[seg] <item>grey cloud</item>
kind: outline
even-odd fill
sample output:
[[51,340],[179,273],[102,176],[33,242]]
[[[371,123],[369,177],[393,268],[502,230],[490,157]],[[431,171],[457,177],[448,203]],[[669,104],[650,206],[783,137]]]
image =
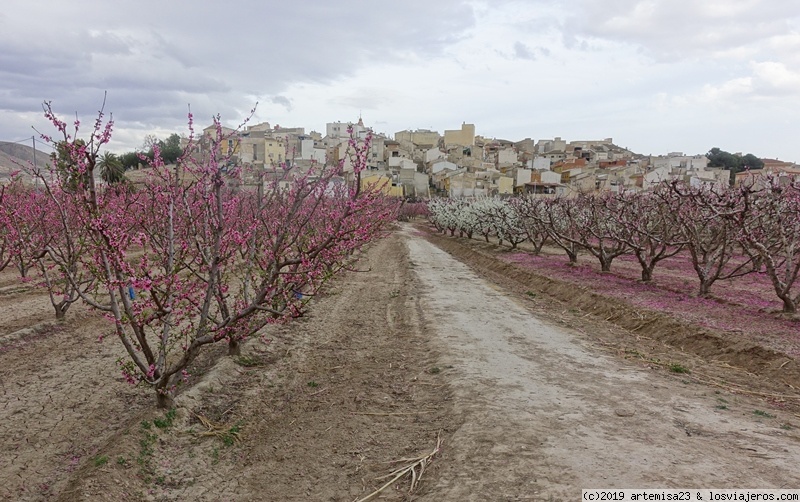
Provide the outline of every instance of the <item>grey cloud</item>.
[[780,34],[791,32],[795,28],[793,23],[800,15],[800,4],[792,1],[766,0],[755,0],[748,2],[677,0],[583,0],[579,9],[567,20],[564,30],[565,45],[574,45],[579,39],[596,38],[639,45],[648,54],[657,60],[670,61],[695,57],[705,57],[716,51],[724,51],[744,47]]
[[0,121],[5,131],[27,131],[29,124],[15,123],[19,114],[39,112],[42,99],[52,100],[55,108],[93,114],[104,91],[108,91],[109,107],[119,124],[168,127],[173,123],[184,124],[186,103],[191,103],[200,118],[252,108],[248,95],[276,96],[271,101],[290,110],[292,105],[280,93],[299,82],[325,83],[352,74],[364,65],[414,56],[427,58],[437,56],[475,24],[472,5],[462,0],[423,1],[409,0],[400,7],[397,3],[365,3],[354,0],[308,4],[244,0],[231,7],[203,0],[191,4],[150,0],[123,3],[88,0],[80,9],[58,0],[33,3],[22,0],[7,0],[0,29]]
[[532,61],[536,60],[535,54],[524,44],[518,41],[513,45],[514,52],[514,56],[519,59],[531,60]]
[[287,111],[291,111],[293,107],[292,106],[291,100],[283,96],[275,96],[269,99],[271,103],[280,105],[284,107]]
[[513,51],[511,58],[535,61],[542,57],[548,57],[552,54],[549,48],[541,46],[531,48],[531,47],[519,41],[516,41],[513,46]]

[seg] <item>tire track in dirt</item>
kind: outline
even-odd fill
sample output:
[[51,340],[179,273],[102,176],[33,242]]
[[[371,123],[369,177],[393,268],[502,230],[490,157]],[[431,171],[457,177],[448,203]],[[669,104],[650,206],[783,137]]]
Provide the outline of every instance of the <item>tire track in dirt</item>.
[[786,431],[779,426],[788,420],[780,411],[768,411],[774,418],[754,414],[764,403],[692,383],[622,361],[602,353],[578,333],[540,321],[513,296],[479,278],[469,268],[419,236],[407,225],[404,230],[417,276],[423,288],[424,315],[442,354],[455,395],[456,410],[464,414],[465,424],[450,438],[435,485],[419,500],[575,500],[582,488],[741,487],[782,488],[800,486],[800,476],[796,468],[800,459],[800,445],[796,430]]

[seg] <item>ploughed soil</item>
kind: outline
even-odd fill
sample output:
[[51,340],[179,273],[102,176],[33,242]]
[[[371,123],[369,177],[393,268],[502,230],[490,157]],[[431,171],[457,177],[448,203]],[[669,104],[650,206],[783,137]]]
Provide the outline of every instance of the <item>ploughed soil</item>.
[[114,362],[124,354],[105,320],[80,305],[73,306],[64,323],[51,322],[52,310],[43,291],[18,283],[8,270],[0,278],[0,500],[265,500],[356,501],[392,481],[395,469],[416,465],[414,475],[422,474],[411,495],[412,479],[404,476],[383,490],[374,500],[574,500],[583,488],[615,487],[796,488],[800,483],[797,467],[800,456],[800,380],[796,359],[748,341],[746,325],[739,337],[732,337],[541,276],[500,259],[505,250],[492,245],[431,234],[424,225],[405,224],[364,252],[357,269],[334,280],[303,319],[270,328],[243,346],[242,357],[229,358],[221,345],[205,352],[190,371],[189,382],[178,391],[176,411],[156,410],[153,392],[125,384]]

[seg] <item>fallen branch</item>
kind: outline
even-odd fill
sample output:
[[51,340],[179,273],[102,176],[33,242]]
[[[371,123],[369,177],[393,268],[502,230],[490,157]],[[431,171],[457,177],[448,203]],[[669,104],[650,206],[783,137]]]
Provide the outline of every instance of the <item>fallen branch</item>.
[[410,463],[376,479],[381,480],[391,478],[391,480],[365,497],[356,501],[359,502],[366,502],[379,494],[384,490],[405,476],[410,474],[411,481],[408,492],[410,496],[416,489],[426,468],[440,451],[442,442],[440,432],[437,436],[437,440],[435,448],[429,454],[414,458],[406,458],[393,461],[391,463],[410,462]]
[[205,428],[206,426],[206,431],[192,433],[196,436],[201,437],[217,437],[224,440],[227,439],[232,442],[237,442],[241,441],[240,433],[238,426],[232,426],[228,424],[216,423],[212,421],[204,416],[199,414],[194,414]]

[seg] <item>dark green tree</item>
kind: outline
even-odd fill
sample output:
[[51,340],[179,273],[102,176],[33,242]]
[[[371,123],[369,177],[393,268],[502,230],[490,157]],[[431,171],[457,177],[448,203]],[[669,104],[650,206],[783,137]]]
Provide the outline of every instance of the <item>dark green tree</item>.
[[760,159],[754,155],[749,153],[742,157],[742,163],[741,167],[744,169],[751,169],[749,170],[758,169],[762,169],[764,166],[764,162]]
[[729,170],[730,174],[730,185],[734,184],[736,173],[749,169],[759,169],[763,168],[763,162],[757,157],[750,153],[743,156],[735,155],[714,146],[706,155],[709,160],[709,167],[720,167]]
[[74,192],[78,190],[80,183],[88,187],[88,178],[91,174],[86,169],[89,165],[85,165],[82,173],[79,167],[79,161],[82,149],[86,146],[85,141],[81,139],[76,139],[72,144],[62,141],[55,143],[55,150],[51,155],[51,159],[56,170],[56,174],[63,185],[65,190],[70,192]]
[[98,158],[97,166],[100,170],[101,178],[110,185],[120,183],[125,181],[124,167],[118,156],[110,152],[106,152]]
[[154,145],[158,145],[161,158],[165,164],[174,164],[182,154],[181,144],[181,137],[177,134],[172,134],[165,140],[156,140],[155,137],[149,136],[147,140],[151,145],[147,150],[146,156],[152,160],[154,157]]
[[139,165],[141,161],[138,152],[132,151],[121,154],[117,157],[123,167],[124,170],[138,169]]
[[714,147],[705,155],[709,160],[709,167],[719,167],[730,170],[736,170],[740,168],[742,160],[741,157],[737,156],[726,151],[722,151],[720,148]]

